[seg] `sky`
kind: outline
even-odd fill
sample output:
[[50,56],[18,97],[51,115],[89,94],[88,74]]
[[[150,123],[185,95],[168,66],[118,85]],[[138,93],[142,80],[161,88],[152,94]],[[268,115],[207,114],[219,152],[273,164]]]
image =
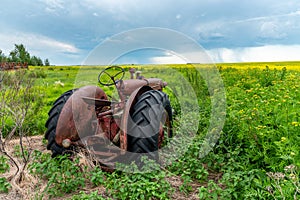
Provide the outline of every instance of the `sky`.
[[[44,59],[48,58],[51,64],[60,65],[75,65],[82,64],[86,58],[94,48],[118,34],[135,29],[147,27],[157,27],[176,31],[188,37],[200,45],[211,58],[213,62],[232,62],[289,61],[300,60],[300,0],[253,0],[249,1],[243,0],[186,0],[182,1],[176,0],[87,0],[2,0],[0,10],[0,48],[6,56],[14,48],[14,44],[24,44],[31,55],[35,55]],[[175,54],[165,51],[149,50],[128,53],[128,57],[124,56],[118,60],[125,63],[170,63],[174,62],[181,63],[182,59]]]

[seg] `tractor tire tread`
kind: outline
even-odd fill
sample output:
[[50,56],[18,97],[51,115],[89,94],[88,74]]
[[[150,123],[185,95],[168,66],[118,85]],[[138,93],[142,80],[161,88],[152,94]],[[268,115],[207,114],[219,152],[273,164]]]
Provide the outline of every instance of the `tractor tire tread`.
[[172,119],[172,112],[169,99],[166,94],[160,91],[154,90],[150,90],[141,95],[134,106],[131,116],[132,123],[127,124],[129,125],[127,140],[127,151],[135,153],[147,153],[147,156],[151,159],[158,160],[158,146],[159,134],[160,120],[165,109],[168,114],[170,119]]
[[52,157],[63,154],[67,149],[58,145],[55,140],[56,132],[56,128],[60,114],[65,104],[70,97],[77,89],[72,89],[74,90],[70,90],[64,93],[54,102],[52,107],[48,113],[48,120],[46,121],[45,126],[47,129],[46,133],[45,134],[45,139],[47,139],[48,140],[47,149],[52,151]]

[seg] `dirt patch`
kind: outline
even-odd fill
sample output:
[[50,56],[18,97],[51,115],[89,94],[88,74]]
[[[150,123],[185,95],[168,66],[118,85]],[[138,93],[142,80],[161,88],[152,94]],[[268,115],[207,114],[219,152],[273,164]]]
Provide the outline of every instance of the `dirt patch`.
[[175,190],[172,196],[172,199],[183,200],[189,199],[190,200],[198,200],[198,189],[196,189],[202,185],[198,184],[200,183],[194,182],[189,185],[192,187],[192,191],[190,193],[186,194],[185,193],[180,191],[180,187],[183,183],[182,179],[178,176],[171,176],[173,177],[168,177],[167,180]]
[[[44,136],[39,135],[39,136],[24,137],[22,140],[22,144],[23,144],[25,148],[33,150],[37,150],[42,151],[42,152],[47,151],[46,146],[42,141],[43,141]],[[20,140],[18,137],[17,139],[13,139],[11,140],[6,144],[7,148],[9,151],[10,152],[14,151],[16,146],[20,145]]]
[[[13,161],[9,160],[10,170],[0,176],[7,178],[6,179],[12,184],[12,188],[8,194],[0,193],[0,199],[8,200],[12,199],[15,200],[33,198],[34,190],[33,192],[34,187],[38,180],[29,174],[27,169],[28,165],[25,165],[24,158],[21,156],[21,141],[25,152],[31,153],[35,150],[38,150],[42,152],[46,152],[46,146],[43,142],[43,136],[32,136],[30,137],[23,137],[22,142],[19,138],[15,139],[12,139],[6,142],[5,149],[8,154],[12,157],[18,166],[15,165]],[[21,171],[23,171],[20,179],[15,177],[16,174]]]

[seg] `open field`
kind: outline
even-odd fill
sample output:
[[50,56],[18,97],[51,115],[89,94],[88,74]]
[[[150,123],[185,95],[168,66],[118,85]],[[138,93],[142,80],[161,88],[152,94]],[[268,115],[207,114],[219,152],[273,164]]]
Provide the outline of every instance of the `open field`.
[[[56,66],[46,67],[30,67],[24,76],[29,77],[35,82],[31,89],[35,96],[20,97],[20,104],[28,98],[34,99],[30,105],[30,109],[21,130],[15,132],[13,140],[7,142],[7,153],[17,160],[23,173],[17,180],[13,176],[16,168],[11,160],[0,152],[0,193],[0,198],[25,198],[47,199],[48,197],[66,199],[150,199],[214,199],[300,199],[300,193],[300,62],[283,62],[281,63],[262,63],[216,64],[223,84],[208,75],[204,77],[201,69],[210,68],[206,65],[164,65],[142,66],[123,66],[127,70],[131,67],[142,70],[144,77],[158,77],[168,82],[169,87],[164,91],[169,95],[175,115],[175,125],[180,122],[181,127],[176,129],[175,133],[184,135],[191,130],[190,123],[198,124],[197,133],[191,141],[185,152],[171,164],[164,168],[157,167],[153,173],[135,174],[129,174],[117,172],[111,173],[102,172],[83,156],[79,155],[73,163],[67,159],[50,159],[50,152],[45,150],[45,143],[40,136],[46,131],[44,126],[53,103],[61,94],[68,90],[90,84],[97,85],[97,76],[103,67]],[[224,126],[217,142],[212,151],[207,156],[201,157],[201,148],[206,144],[205,136],[210,130],[211,121],[222,117],[210,118],[218,102],[211,102],[213,95],[224,89],[226,98],[219,98],[220,102],[225,102],[226,110],[218,113],[224,115]],[[5,138],[10,133],[14,126],[16,121],[14,117],[1,115],[5,108],[0,109],[0,130]],[[2,84],[2,91],[9,86],[11,80],[17,80],[18,72],[5,72]],[[192,107],[196,101],[198,112],[198,117],[193,116],[194,112],[182,113],[182,107]],[[20,148],[18,134],[24,132],[25,149]],[[113,87],[104,89],[110,96],[114,96]],[[0,103],[7,95],[2,93]],[[31,138],[34,134],[39,136]],[[127,79],[130,73],[126,73]]]

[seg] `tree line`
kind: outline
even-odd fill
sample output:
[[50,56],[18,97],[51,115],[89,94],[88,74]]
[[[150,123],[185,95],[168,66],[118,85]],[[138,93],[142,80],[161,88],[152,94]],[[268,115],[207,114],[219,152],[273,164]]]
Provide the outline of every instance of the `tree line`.
[[29,64],[27,65],[38,66],[50,66],[50,63],[48,59],[45,59],[44,61],[39,57],[33,55],[32,57],[29,52],[28,52],[23,44],[15,44],[15,46],[13,50],[11,51],[10,52],[8,56],[5,56],[2,50],[0,48],[0,63],[5,62],[25,63]]

